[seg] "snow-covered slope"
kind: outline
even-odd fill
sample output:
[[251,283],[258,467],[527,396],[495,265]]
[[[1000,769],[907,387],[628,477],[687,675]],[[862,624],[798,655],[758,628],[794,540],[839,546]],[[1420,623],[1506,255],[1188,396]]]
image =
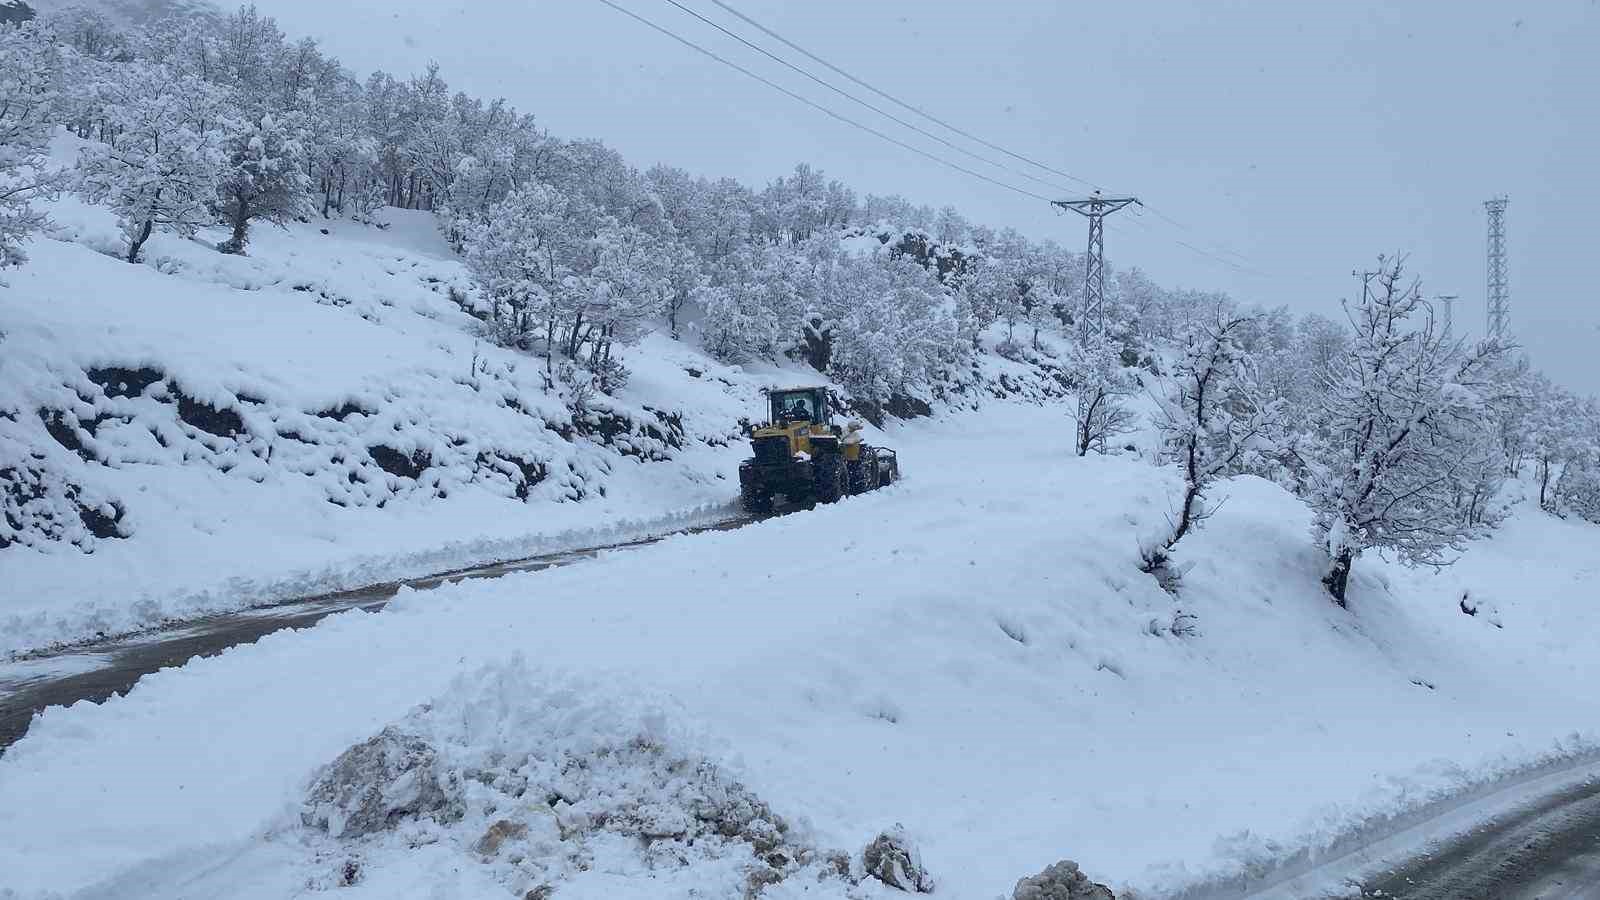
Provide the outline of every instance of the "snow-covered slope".
[[[885,491],[731,532],[677,538],[571,567],[406,595],[380,614],[354,612],[146,678],[125,698],[45,712],[0,762],[0,865],[21,898],[99,885],[85,897],[284,897],[353,880],[349,897],[518,897],[552,883],[556,898],[739,896],[752,874],[774,869],[783,879],[760,896],[887,897],[888,891],[827,874],[829,851],[856,852],[879,831],[903,823],[945,897],[991,898],[1063,856],[1080,861],[1093,877],[1153,894],[1210,875],[1242,871],[1530,760],[1585,748],[1600,659],[1587,647],[1600,529],[1553,520],[1524,506],[1496,539],[1474,544],[1461,566],[1438,577],[1362,561],[1347,612],[1327,602],[1303,506],[1266,481],[1236,479],[1218,513],[1181,551],[1192,567],[1176,600],[1136,570],[1138,539],[1165,517],[1173,478],[1130,458],[1072,458],[1058,409],[993,404],[974,418],[895,425],[893,439],[917,454],[915,477]],[[397,808],[422,808],[364,836],[334,836],[332,800],[302,806],[321,767],[385,729],[427,765],[359,770]],[[781,864],[742,829],[690,844],[711,811],[758,802],[784,823]],[[1458,607],[1461,590],[1493,603],[1471,617]]]
[[104,211],[68,200],[51,205],[56,238],[34,241],[29,266],[6,273],[0,295],[0,467],[8,469],[0,539],[0,652],[262,600],[524,553],[582,529],[622,530],[728,513],[741,417],[753,415],[760,386],[795,375],[732,370],[664,337],[652,336],[627,356],[632,382],[615,398],[597,396],[577,414],[571,393],[549,382],[542,361],[477,340],[478,322],[463,307],[471,286],[426,214],[387,210],[384,229],[345,221],[258,231],[249,257],[227,256],[199,243],[158,235],[143,266],[114,259],[115,225]]
[[[620,355],[632,375],[616,394],[580,397],[538,358],[484,341],[472,283],[428,213],[385,209],[374,226],[340,219],[254,230],[248,257],[218,253],[216,228],[192,241],[165,234],[153,236],[140,266],[117,258],[123,241],[111,213],[68,196],[48,204],[51,231],[30,245],[31,263],[0,278],[0,654],[146,627],[171,619],[605,541],[733,516],[737,460],[747,453],[740,420],[757,416],[763,387],[820,382],[808,367],[723,366],[687,343],[653,333]],[[1042,398],[1062,388],[1038,367],[984,355],[940,410],[974,406],[980,392]],[[58,165],[68,165],[81,143],[61,132],[51,150]]]

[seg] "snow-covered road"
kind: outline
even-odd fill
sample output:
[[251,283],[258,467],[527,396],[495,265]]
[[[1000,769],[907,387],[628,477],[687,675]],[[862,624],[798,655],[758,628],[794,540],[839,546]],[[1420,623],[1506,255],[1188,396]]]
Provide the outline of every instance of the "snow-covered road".
[[284,629],[309,627],[330,614],[355,609],[373,612],[387,604],[401,589],[428,590],[470,579],[496,578],[515,573],[538,571],[594,558],[600,552],[647,545],[674,534],[727,530],[748,524],[749,518],[740,516],[727,521],[598,546],[580,548],[419,578],[407,579],[199,619],[150,632],[86,644],[0,663],[0,753],[25,734],[34,715],[47,707],[71,705],[79,701],[99,702],[128,691],[145,675],[212,655]]

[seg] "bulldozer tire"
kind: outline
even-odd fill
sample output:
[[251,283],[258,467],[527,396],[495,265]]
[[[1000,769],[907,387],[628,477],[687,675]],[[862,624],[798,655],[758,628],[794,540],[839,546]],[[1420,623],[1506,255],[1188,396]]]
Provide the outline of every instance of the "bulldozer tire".
[[813,462],[813,497],[817,503],[835,503],[844,496],[848,486],[845,460],[841,456],[831,454],[817,459]]
[[870,491],[875,487],[876,463],[870,459],[865,458],[847,462],[848,485],[850,495],[857,495]]
[[742,509],[747,513],[755,515],[765,514],[772,511],[774,504],[774,500],[771,494],[764,494],[748,486],[741,487],[740,500]]

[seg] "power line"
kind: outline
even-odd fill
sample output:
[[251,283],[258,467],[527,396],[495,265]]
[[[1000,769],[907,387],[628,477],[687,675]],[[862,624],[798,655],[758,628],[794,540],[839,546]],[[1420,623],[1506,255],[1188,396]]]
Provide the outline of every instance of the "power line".
[[[1170,225],[1182,231],[1193,234],[1194,230],[1156,208],[1144,205],[1143,209]],[[1215,244],[1215,249],[1220,253],[1231,256],[1242,262],[1249,263],[1249,258],[1222,244]]]
[[813,73],[779,56],[676,0],[664,0],[668,4],[768,58],[856,104],[957,152],[990,166],[1055,190],[1067,190],[1063,186],[979,154],[867,101],[827,81]]
[[[625,8],[610,0],[597,0],[602,4],[689,48],[726,66],[766,86],[831,118],[870,134],[893,145],[909,151],[945,167],[993,185],[1032,199],[1050,203],[1056,202],[1045,196],[998,179],[951,161],[934,153],[901,140],[878,129],[837,112],[779,84],[680,35],[665,27]],[[1167,239],[1199,255],[1206,257],[1235,270],[1265,277],[1264,273],[1243,266],[1182,240],[1168,236]],[[1075,181],[1089,183],[1068,174],[1062,173],[1045,166],[1040,166]],[[794,68],[791,63],[778,59],[787,66]],[[673,2],[673,5],[683,8],[680,4]],[[1024,161],[1035,164],[1023,156]],[[731,35],[749,45],[736,35]],[[691,12],[697,18],[704,18]],[[1143,225],[1141,220],[1133,219]],[[980,139],[979,143],[988,144]],[[998,148],[1002,152],[1007,152],[1002,148]]]
[[878,88],[809,51],[741,12],[722,0],[711,0],[715,5],[777,41],[857,85],[954,133],[990,149],[1054,175],[1093,189],[1102,189],[1098,185],[1045,164],[974,135],[914,105],[900,99]]
[[[1272,277],[1268,273],[1247,265],[1226,258],[1204,248],[1167,234],[1157,233],[1146,219],[1138,214],[1146,207],[1141,203],[1135,214],[1123,220],[1146,230],[1148,234],[1159,239],[1171,242],[1199,256],[1210,260],[1235,271],[1259,278],[1267,278]],[[1105,227],[1110,231],[1122,232],[1123,228],[1108,222]]]
[[[957,127],[925,110],[898,99],[799,45],[721,0],[711,0],[715,5],[776,41],[855,84],[959,135],[1001,153],[1082,184],[1099,187],[1091,183],[1018,154]],[[760,47],[675,0],[665,1],[768,57],[843,96],[902,125],[969,156],[1030,180],[1056,188],[1060,186],[1002,165],[942,138],[860,99]],[[1183,240],[1168,236],[1169,240],[1190,251],[1241,272],[1263,275],[1249,267],[1250,259],[1224,246],[1218,244],[1213,252]],[[1173,228],[1193,234],[1192,229],[1158,209],[1143,207]],[[1234,257],[1234,261],[1223,258],[1223,254]]]
[[[1192,252],[1241,273],[1263,278],[1271,276],[1249,264],[1249,260],[1237,254],[1233,254],[1245,262],[1240,262],[1228,259],[1218,253],[1166,234],[1164,239]],[[1137,213],[1127,220],[1141,227],[1150,228],[1150,224]],[[1139,212],[1146,208],[1142,203]]]
[[679,35],[664,27],[609,0],[596,0],[604,5],[688,47],[836,120],[844,123],[954,170],[1033,199],[1050,203],[1047,197],[996,179],[943,158],[834,111]]

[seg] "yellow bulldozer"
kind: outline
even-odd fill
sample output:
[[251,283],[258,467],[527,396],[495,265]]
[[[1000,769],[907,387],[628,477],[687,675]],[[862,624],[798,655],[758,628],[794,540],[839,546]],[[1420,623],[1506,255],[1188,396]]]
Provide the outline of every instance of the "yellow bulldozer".
[[900,474],[896,452],[887,448],[869,446],[862,441],[859,422],[853,421],[843,428],[833,423],[836,411],[824,387],[803,387],[768,391],[768,421],[750,426],[753,455],[739,467],[741,504],[749,514],[769,513],[780,495],[790,504],[831,503],[846,495],[863,493],[896,481]]

